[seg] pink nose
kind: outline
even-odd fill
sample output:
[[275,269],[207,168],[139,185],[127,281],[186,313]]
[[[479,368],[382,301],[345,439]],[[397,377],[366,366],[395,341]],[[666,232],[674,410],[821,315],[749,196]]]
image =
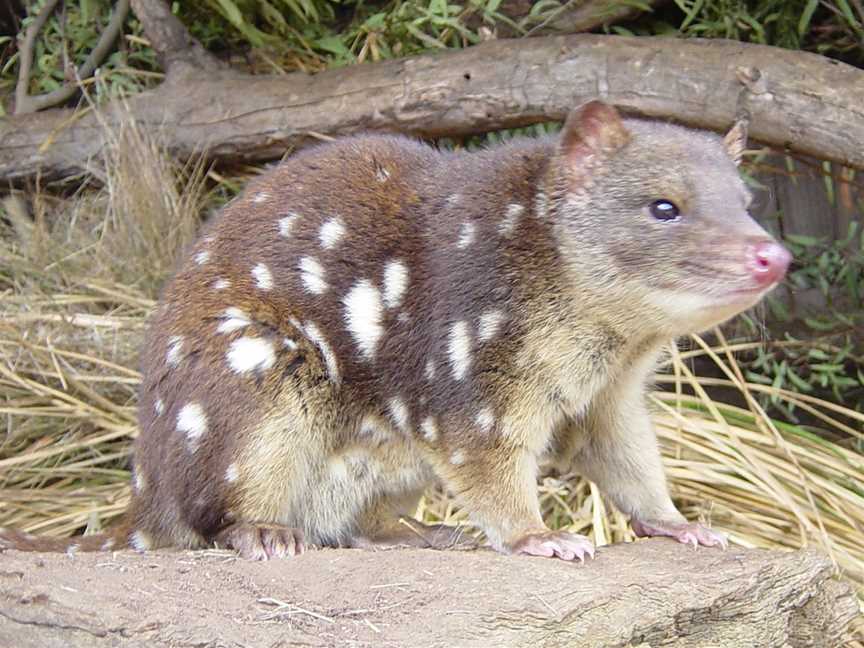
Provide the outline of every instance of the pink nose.
[[790,252],[781,245],[773,241],[764,241],[754,245],[749,265],[752,275],[759,284],[766,286],[777,282],[783,278],[792,259]]

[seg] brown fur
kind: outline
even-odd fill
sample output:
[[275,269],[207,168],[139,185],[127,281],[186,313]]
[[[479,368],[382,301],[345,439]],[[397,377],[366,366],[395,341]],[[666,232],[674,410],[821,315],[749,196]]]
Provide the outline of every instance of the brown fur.
[[[735,170],[741,138],[727,151],[718,137],[663,124],[621,120],[613,108],[595,102],[573,112],[559,138],[519,140],[479,153],[446,153],[400,137],[355,137],[300,153],[263,175],[216,217],[162,297],[143,351],[139,438],[135,448],[136,487],[129,519],[134,547],[202,547],[219,540],[254,558],[294,553],[303,543],[356,545],[408,537],[397,523],[428,485],[442,479],[498,549],[574,558],[582,555],[581,538],[548,532],[541,518],[535,490],[540,463],[575,464],[644,530],[714,544],[710,531],[687,527],[669,497],[644,398],[644,384],[666,339],[717,323],[757,301],[761,295],[744,268],[748,246],[770,238],[745,214],[749,197]],[[397,306],[387,303],[387,263],[399,260],[407,270],[407,284]],[[657,222],[646,213],[647,205],[661,197],[681,207],[681,222]],[[366,348],[351,331],[348,304],[353,295],[364,299],[356,328],[375,339]],[[242,347],[262,363],[243,372],[232,367],[230,349]],[[202,420],[183,411],[204,412],[207,428],[194,440],[186,432]],[[344,233],[333,243],[336,225],[322,234],[323,223],[337,217]],[[313,257],[325,275],[307,272]],[[380,322],[367,321],[380,304]],[[225,309],[243,311],[234,321]],[[287,237],[279,228],[291,218]]]

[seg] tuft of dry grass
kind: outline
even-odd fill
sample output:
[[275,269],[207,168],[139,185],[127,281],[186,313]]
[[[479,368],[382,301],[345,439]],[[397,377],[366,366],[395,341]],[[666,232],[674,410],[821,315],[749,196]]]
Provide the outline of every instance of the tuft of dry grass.
[[193,240],[206,199],[202,163],[179,165],[166,154],[158,139],[127,119],[117,130],[104,129],[104,168],[92,170],[102,182],[98,189],[83,190],[64,200],[37,191],[32,200],[32,217],[22,197],[14,194],[4,200],[0,231],[0,411],[5,423],[0,443],[0,518],[3,524],[56,535],[72,533],[86,525],[91,528],[118,515],[127,503],[129,441],[137,434],[135,411],[138,349],[146,318],[154,306],[158,288],[175,266],[184,248]]
[[[35,195],[32,219],[17,196],[4,201],[5,222],[0,218],[0,409],[5,424],[0,443],[0,523],[32,532],[60,535],[100,528],[122,513],[129,499],[127,464],[131,439],[137,434],[135,414],[138,348],[146,318],[155,305],[157,290],[193,237],[207,202],[202,165],[178,166],[153,137],[128,121],[119,132],[105,132],[107,162],[99,173],[103,186],[64,199]],[[791,549],[814,545],[832,557],[841,575],[854,583],[864,601],[864,415],[836,403],[744,380],[734,354],[753,343],[729,344],[719,330],[711,344],[695,335],[690,352],[673,349],[656,383],[665,390],[652,393],[653,415],[675,501],[689,519],[700,518],[729,533],[732,543],[742,546]],[[635,539],[625,517],[607,505],[595,485],[572,474],[545,478],[539,486],[542,509],[549,525],[589,535],[598,545]],[[767,392],[820,420],[820,430],[771,420],[754,396]],[[465,516],[447,495],[437,490],[426,495],[416,514],[427,521],[465,523]],[[696,375],[690,365],[695,357],[709,358],[720,370],[720,378]],[[710,395],[715,387],[734,388],[742,405],[721,403]]]

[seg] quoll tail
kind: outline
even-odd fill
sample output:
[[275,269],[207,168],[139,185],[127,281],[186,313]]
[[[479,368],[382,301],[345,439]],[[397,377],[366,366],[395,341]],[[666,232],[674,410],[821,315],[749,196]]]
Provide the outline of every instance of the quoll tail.
[[35,535],[18,530],[0,526],[0,552],[8,550],[35,552],[59,552],[74,553],[80,551],[85,552],[108,551],[123,549],[129,547],[129,528],[125,523],[104,533],[66,538],[58,538]]

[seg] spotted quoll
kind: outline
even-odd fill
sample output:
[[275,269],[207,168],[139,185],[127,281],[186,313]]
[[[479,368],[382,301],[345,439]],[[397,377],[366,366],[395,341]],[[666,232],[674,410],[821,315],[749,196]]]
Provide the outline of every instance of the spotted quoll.
[[[723,534],[684,519],[671,502],[645,400],[645,385],[667,340],[714,325],[753,305],[785,275],[790,255],[748,216],[749,194],[736,171],[746,139],[740,126],[723,138],[663,123],[622,119],[611,106],[592,101],[571,112],[559,136],[516,140],[479,152],[447,152],[395,135],[352,137],[301,152],[261,176],[216,217],[163,293],[143,349],[139,436],[134,449],[133,499],[126,523],[114,536],[78,540],[82,549],[128,544],[136,548],[225,546],[257,559],[292,555],[311,545],[369,546],[384,543],[447,545],[447,529],[398,521],[413,510],[423,490],[438,480],[453,494],[498,551],[573,559],[594,553],[588,538],[545,527],[537,499],[538,466],[551,462],[575,468],[591,480],[627,515],[639,536],[667,535],[687,544],[725,545]],[[20,548],[28,544],[22,534],[7,530],[0,538]]]

